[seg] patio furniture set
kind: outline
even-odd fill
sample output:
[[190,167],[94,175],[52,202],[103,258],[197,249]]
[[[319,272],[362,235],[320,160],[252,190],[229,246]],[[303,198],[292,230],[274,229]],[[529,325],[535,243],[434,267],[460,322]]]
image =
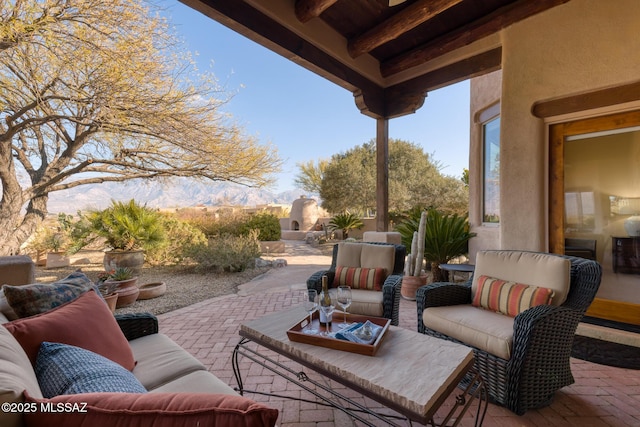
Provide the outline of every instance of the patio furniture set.
[[[389,319],[391,325],[374,357],[289,340],[286,331],[306,316],[300,306],[240,325],[240,341],[234,352],[232,363],[239,389],[235,390],[223,383],[168,338],[158,332],[157,320],[150,315],[111,316],[108,330],[100,323],[85,321],[86,311],[101,312],[95,304],[103,304],[91,289],[63,304],[31,317],[10,321],[0,331],[0,400],[13,403],[88,402],[97,421],[115,420],[123,422],[146,411],[164,421],[178,414],[208,421],[227,416],[238,425],[274,425],[279,412],[245,397],[239,359],[246,358],[287,379],[363,423],[373,425],[365,414],[371,411],[319,382],[308,388],[309,376],[277,361],[265,348],[377,401],[410,420],[437,425],[456,425],[474,400],[478,398],[476,424],[480,426],[487,401],[495,402],[518,414],[548,404],[557,390],[574,382],[569,363],[572,342],[578,323],[597,292],[602,272],[598,262],[577,257],[518,251],[489,251],[478,253],[473,276],[465,283],[436,283],[419,288],[416,303],[418,318],[417,332],[397,327],[405,248],[401,245],[378,243],[340,243],[334,247],[331,267],[308,278],[308,289],[317,288],[323,275],[330,276],[330,283],[353,275],[337,274],[342,269],[384,269],[384,277],[352,284],[353,301],[348,313]],[[46,365],[33,367],[42,341],[63,342],[101,354],[85,328],[102,330],[98,336],[118,339],[118,354],[102,354],[125,368],[148,393],[127,393],[117,398],[108,393],[77,394],[45,396],[36,377]],[[34,414],[0,413],[1,425],[20,425],[23,419],[48,420],[52,414],[39,411]],[[442,416],[438,408],[458,386],[457,404]],[[398,419],[373,412],[368,415],[394,426]],[[434,420],[435,413],[443,422],[438,424]],[[48,336],[52,328],[60,334]]]

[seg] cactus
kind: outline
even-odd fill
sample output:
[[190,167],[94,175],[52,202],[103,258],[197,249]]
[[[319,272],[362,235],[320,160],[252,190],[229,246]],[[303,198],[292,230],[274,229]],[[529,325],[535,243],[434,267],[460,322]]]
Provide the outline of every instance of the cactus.
[[425,238],[426,228],[426,211],[423,211],[421,215],[418,231],[414,231],[411,246],[411,251],[408,255],[405,267],[405,275],[418,277],[422,275],[422,271],[424,255]]

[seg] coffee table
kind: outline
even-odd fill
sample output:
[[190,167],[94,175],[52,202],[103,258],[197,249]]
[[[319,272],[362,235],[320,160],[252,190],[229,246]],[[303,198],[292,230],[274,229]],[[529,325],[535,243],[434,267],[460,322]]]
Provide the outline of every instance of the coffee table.
[[[475,398],[479,398],[477,425],[481,425],[486,409],[486,394],[480,376],[472,371],[474,362],[473,352],[468,347],[397,327],[391,326],[387,331],[379,351],[372,357],[288,340],[286,331],[308,315],[300,306],[240,324],[239,334],[243,337],[234,350],[233,367],[240,393],[245,392],[240,370],[239,357],[245,357],[300,386],[328,404],[348,414],[366,425],[375,425],[361,414],[365,412],[391,425],[395,425],[393,418],[374,412],[319,382],[312,381],[304,372],[298,372],[270,357],[264,349],[269,349],[388,407],[410,420],[435,426],[434,416],[442,404],[467,374],[473,375],[469,385],[456,399],[456,403],[446,415],[440,425],[444,426],[453,419],[456,426]],[[340,400],[340,404],[317,391],[318,387]],[[317,388],[308,387],[305,382],[312,382]]]

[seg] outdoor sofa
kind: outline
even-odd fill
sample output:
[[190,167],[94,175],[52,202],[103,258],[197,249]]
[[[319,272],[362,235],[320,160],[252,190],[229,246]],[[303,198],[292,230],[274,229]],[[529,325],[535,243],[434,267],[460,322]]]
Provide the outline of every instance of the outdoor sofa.
[[[278,411],[239,395],[230,387],[207,370],[205,366],[169,338],[158,332],[158,320],[151,314],[122,315],[114,316],[83,273],[75,273],[52,285],[3,286],[0,302],[0,361],[0,427],[61,426],[176,426],[193,425],[274,426],[278,415]],[[19,317],[32,310],[41,309],[46,303],[56,306],[35,316]],[[70,301],[58,305],[64,298]]]

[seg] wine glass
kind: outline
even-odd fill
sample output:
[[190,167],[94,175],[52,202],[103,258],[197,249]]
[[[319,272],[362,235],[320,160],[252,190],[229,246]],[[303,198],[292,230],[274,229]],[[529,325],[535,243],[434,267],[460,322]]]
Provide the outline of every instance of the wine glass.
[[312,316],[318,305],[318,297],[316,289],[308,289],[303,291],[302,290],[302,295],[303,305],[304,309],[309,313],[309,323],[304,329],[303,327],[303,332],[309,334],[314,334],[318,333],[318,329],[313,327]]
[[352,301],[352,294],[350,286],[340,286],[338,289],[338,293],[337,300],[343,311],[343,323],[337,325],[343,328],[350,326],[350,325],[346,320],[347,308],[351,305]]

